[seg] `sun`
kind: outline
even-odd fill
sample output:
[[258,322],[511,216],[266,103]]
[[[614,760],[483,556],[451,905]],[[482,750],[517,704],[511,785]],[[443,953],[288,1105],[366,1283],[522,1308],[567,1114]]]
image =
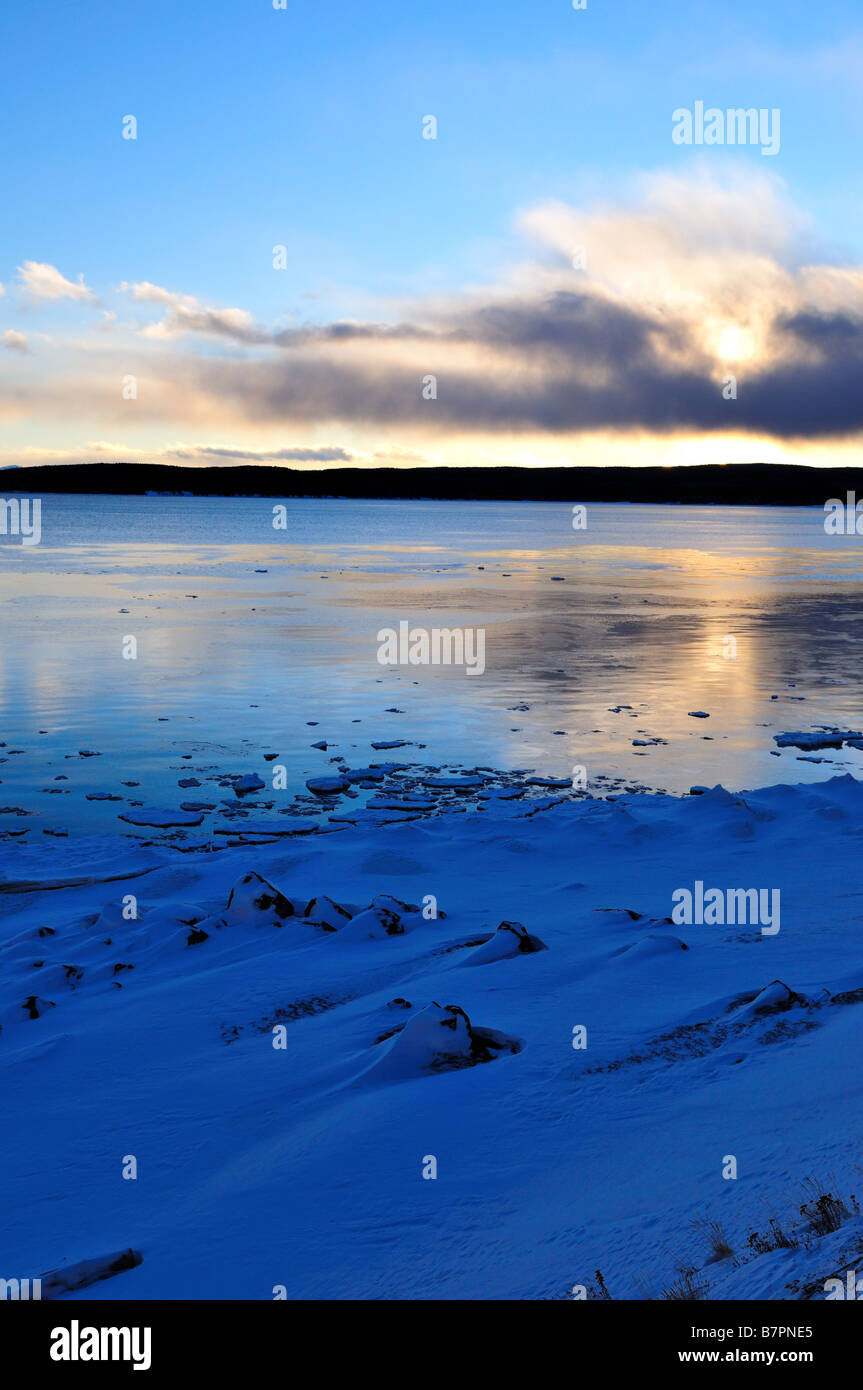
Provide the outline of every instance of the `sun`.
[[751,333],[734,325],[728,325],[720,331],[716,347],[717,356],[724,361],[733,361],[738,362],[751,358],[754,351],[754,346]]

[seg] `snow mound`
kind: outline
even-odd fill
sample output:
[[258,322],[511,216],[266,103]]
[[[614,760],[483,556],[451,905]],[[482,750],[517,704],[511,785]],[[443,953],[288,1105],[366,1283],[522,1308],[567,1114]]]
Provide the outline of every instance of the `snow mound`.
[[[191,904],[175,902],[164,906],[149,906],[139,902],[136,907],[136,916],[130,918],[122,900],[113,899],[107,902],[94,920],[86,919],[84,924],[89,936],[122,933],[126,939],[133,935],[144,939],[152,927],[174,928],[182,924],[191,924],[199,920],[204,914],[200,909]],[[146,932],[142,930],[142,925],[146,925]]]
[[740,1008],[738,1018],[753,1018],[766,1015],[785,1012],[796,1007],[811,1008],[827,1002],[830,998],[830,993],[825,989],[809,994],[792,990],[778,978],[762,989]]
[[343,939],[354,940],[381,939],[388,936],[403,935],[422,926],[424,922],[418,906],[406,903],[389,895],[377,895],[366,910],[359,913],[339,933]]
[[[644,914],[632,908],[597,908],[596,912],[603,915],[603,922],[609,924],[630,926],[634,922],[644,920]],[[579,884],[578,887],[584,886]]]
[[335,931],[343,929],[354,915],[349,910],[326,895],[321,895],[313,898],[307,903],[303,911],[303,918],[328,931]]
[[405,1079],[429,1072],[460,1069],[491,1060],[502,1054],[520,1052],[524,1046],[522,1041],[491,1029],[474,1027],[464,1010],[456,1005],[441,1006],[434,1001],[418,1012],[388,1042],[386,1055],[371,1068],[373,1074],[391,1079]]
[[250,871],[237,880],[231,890],[224,913],[205,919],[198,924],[199,931],[210,927],[233,926],[281,926],[286,919],[295,915],[295,906],[282,892],[269,881],[256,872]]
[[677,937],[669,933],[650,933],[631,945],[624,947],[612,953],[616,956],[626,956],[628,959],[654,957],[680,951],[685,951],[689,949],[686,944]]
[[491,938],[465,957],[461,964],[468,965],[479,965],[524,954],[532,953],[547,949],[546,945],[537,937],[529,933],[520,922],[502,921]]

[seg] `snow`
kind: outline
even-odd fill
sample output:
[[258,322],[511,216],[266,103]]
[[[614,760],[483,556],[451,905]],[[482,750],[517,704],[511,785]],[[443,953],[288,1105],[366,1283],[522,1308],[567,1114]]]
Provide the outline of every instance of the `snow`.
[[[176,812],[134,807],[115,834],[5,843],[0,883],[0,1066],[4,1099],[4,1260],[10,1276],[110,1272],[111,1252],[134,1251],[122,1272],[58,1292],[65,1298],[269,1298],[280,1283],[292,1298],[561,1298],[600,1269],[613,1298],[661,1297],[683,1265],[694,1267],[714,1298],[823,1297],[823,1281],[862,1255],[863,1225],[852,1203],[863,1111],[858,1051],[863,991],[861,785],[850,777],[741,792],[718,787],[687,797],[635,793],[610,801],[570,793],[540,801],[485,794],[489,773],[415,775],[413,783],[474,796],[417,798],[409,820],[329,824],[326,809],[303,835],[292,816],[236,820],[196,849],[148,827],[176,825]],[[672,892],[695,882],[782,890],[781,931],[765,937],[757,925],[672,926]],[[842,1192],[848,1214],[837,1232],[802,1234],[805,1177]],[[797,1234],[791,1248],[760,1249],[748,1242],[772,1217]],[[735,1257],[714,1258],[705,1222],[720,1221]],[[126,1156],[137,1158],[138,1179],[122,1178]],[[737,1179],[722,1178],[729,1154],[737,1160]],[[429,1156],[436,1158],[437,1178],[422,1177]],[[248,831],[272,842],[239,844]]]
[[318,924],[323,928],[329,930],[338,930],[344,927],[351,918],[353,914],[344,904],[337,903],[326,895],[320,895],[310,900],[306,905],[303,914],[305,918]]
[[826,748],[841,748],[845,740],[856,746],[855,740],[860,741],[861,731],[833,729],[828,730],[822,729],[814,731],[790,731],[773,736],[778,747],[797,747],[807,750]]
[[480,774],[447,774],[443,775],[432,775],[425,777],[423,781],[425,786],[437,789],[470,790],[481,787],[487,779]]
[[324,795],[338,793],[347,789],[350,784],[349,779],[344,776],[317,776],[306,779],[306,786],[311,792]]
[[448,1005],[444,1007],[432,1002],[419,1011],[405,1026],[388,1045],[384,1055],[374,1062],[370,1069],[379,1078],[403,1079],[421,1075],[434,1066],[468,1064],[471,1056],[471,1027],[466,1015],[456,1006]]
[[285,816],[268,820],[245,819],[225,824],[217,824],[212,827],[214,835],[232,835],[240,833],[244,835],[274,837],[311,833],[319,828],[320,823],[317,819]]
[[203,820],[203,814],[199,812],[175,810],[145,806],[138,808],[132,808],[119,814],[120,819],[134,825],[164,828],[174,826],[199,826]]
[[[241,775],[232,779],[234,790],[237,796],[242,796],[252,791],[259,790],[265,787],[265,782],[255,773]],[[190,779],[185,785],[190,785],[194,783]]]
[[495,933],[489,940],[470,952],[463,962],[467,965],[483,965],[496,960],[508,959],[521,953],[530,953],[547,948],[539,938],[529,932],[522,924],[506,921],[500,923]]

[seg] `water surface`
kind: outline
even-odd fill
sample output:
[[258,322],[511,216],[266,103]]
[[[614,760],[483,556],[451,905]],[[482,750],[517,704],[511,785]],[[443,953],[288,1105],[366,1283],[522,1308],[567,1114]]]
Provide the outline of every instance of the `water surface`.
[[[277,753],[294,793],[340,753],[355,767],[387,756],[440,765],[531,767],[544,775],[569,776],[574,764],[586,767],[589,787],[599,775],[678,792],[696,783],[747,787],[779,781],[809,781],[860,768],[863,755],[849,748],[809,763],[793,748],[773,757],[773,733],[821,724],[861,725],[861,537],[826,537],[820,509],[590,505],[586,530],[573,531],[571,509],[559,504],[286,499],[287,530],[274,530],[271,499],[74,497],[44,496],[40,546],[0,537],[0,739],[0,804],[39,810],[41,823],[79,830],[117,828],[117,803],[87,802],[85,793],[107,789],[165,806],[215,794],[205,779],[226,772],[270,773],[264,752]],[[486,633],[486,671],[379,665],[377,633],[404,620],[421,627],[480,626]],[[391,754],[373,752],[370,741],[401,738],[412,745]],[[123,640],[136,636],[138,659],[123,660]],[[177,781],[198,775],[202,789],[180,790]]]

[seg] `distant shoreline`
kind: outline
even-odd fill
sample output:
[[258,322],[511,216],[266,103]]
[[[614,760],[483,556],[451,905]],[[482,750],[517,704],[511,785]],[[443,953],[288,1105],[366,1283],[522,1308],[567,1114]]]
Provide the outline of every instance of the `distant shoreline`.
[[863,469],[779,464],[718,464],[672,467],[501,467],[341,468],[305,470],[259,465],[200,468],[118,462],[0,469],[0,495],[68,494],[73,495],[304,498],[343,500],[423,500],[714,505],[819,506],[831,498],[845,499],[848,491],[863,499]]

